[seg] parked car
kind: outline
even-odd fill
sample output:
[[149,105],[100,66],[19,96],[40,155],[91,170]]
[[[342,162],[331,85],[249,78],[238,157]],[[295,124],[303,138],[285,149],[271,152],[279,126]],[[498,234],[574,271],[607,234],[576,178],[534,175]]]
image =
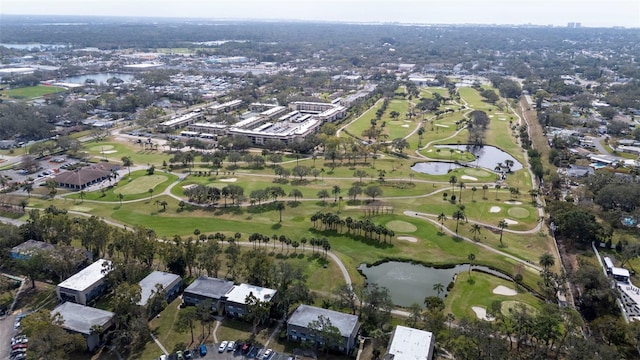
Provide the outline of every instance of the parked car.
[[203,357],[207,354],[207,350],[206,345],[203,344],[199,346],[199,352],[201,357]]
[[268,359],[272,356],[273,352],[273,350],[272,349],[268,349],[264,352],[263,356],[263,360],[267,360]]
[[227,345],[226,351],[233,351],[235,348],[235,341],[229,341]]
[[176,354],[178,360],[184,360],[184,357],[182,351],[177,351]]
[[229,341],[223,341],[220,345],[218,351],[220,353],[224,352],[226,349],[228,342]]
[[193,358],[192,353],[189,349],[185,349],[183,352],[183,357],[184,355],[185,360],[188,360]]

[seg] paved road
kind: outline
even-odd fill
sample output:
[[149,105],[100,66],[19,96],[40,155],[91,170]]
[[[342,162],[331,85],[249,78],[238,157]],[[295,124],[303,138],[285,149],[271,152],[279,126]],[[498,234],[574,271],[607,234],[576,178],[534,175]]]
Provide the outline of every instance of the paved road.
[[15,319],[15,315],[9,315],[0,319],[0,360],[9,359],[11,346],[10,345],[11,338],[15,333],[13,328]]

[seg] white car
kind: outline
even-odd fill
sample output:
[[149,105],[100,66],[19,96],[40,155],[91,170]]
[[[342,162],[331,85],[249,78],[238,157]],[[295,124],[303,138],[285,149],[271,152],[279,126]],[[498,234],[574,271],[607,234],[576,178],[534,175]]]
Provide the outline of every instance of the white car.
[[220,354],[221,353],[225,351],[228,344],[228,341],[223,341],[220,345],[218,350]]
[[264,352],[263,357],[263,359],[266,360],[270,358],[273,353],[273,350],[272,349],[268,349]]
[[229,341],[226,348],[226,351],[233,351],[235,347],[235,341]]

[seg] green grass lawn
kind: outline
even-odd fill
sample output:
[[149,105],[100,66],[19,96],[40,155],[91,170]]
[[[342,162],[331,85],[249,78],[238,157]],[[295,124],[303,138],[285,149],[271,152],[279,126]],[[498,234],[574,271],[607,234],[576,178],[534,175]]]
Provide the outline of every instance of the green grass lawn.
[[26,87],[11,89],[2,91],[2,95],[18,99],[27,99],[40,97],[45,95],[57,93],[62,92],[67,90],[62,87],[48,86],[41,85]]

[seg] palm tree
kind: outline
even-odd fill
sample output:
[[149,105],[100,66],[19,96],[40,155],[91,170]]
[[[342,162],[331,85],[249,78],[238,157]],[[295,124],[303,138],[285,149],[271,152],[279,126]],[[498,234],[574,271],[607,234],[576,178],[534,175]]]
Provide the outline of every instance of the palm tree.
[[33,184],[30,182],[26,182],[23,186],[24,192],[25,190],[28,194],[29,199],[30,197],[30,195],[33,190]]
[[479,239],[479,237],[478,237],[481,231],[481,227],[477,223],[473,223],[471,227],[471,232],[473,233],[473,237],[474,241],[478,241]]
[[81,190],[79,193],[80,199],[81,197],[81,201],[83,204],[84,198],[86,194],[84,190]]
[[125,156],[121,158],[123,165],[124,166],[128,168],[128,173],[130,178],[130,168],[133,164],[133,163],[130,157]]
[[555,264],[555,258],[550,253],[546,252],[545,253],[541,255],[539,259],[539,263],[543,268],[546,271]]
[[444,285],[441,283],[435,283],[433,286],[433,290],[437,292],[437,296],[439,297],[440,293],[444,291]]
[[454,212],[452,216],[456,221],[456,226],[455,233],[458,234],[459,221],[465,219],[465,215],[464,210],[459,209],[455,211]]
[[461,203],[461,197],[462,189],[466,187],[465,186],[464,182],[460,181],[458,184],[460,190],[459,193],[459,203]]
[[338,198],[338,196],[341,192],[341,190],[339,186],[338,185],[334,185],[332,189],[332,193],[334,194],[335,198],[334,202],[337,202]]
[[455,320],[455,316],[451,313],[447,313],[446,318],[447,321],[449,325],[449,330],[451,330],[451,325],[454,320]]
[[124,197],[125,196],[121,193],[118,193],[118,197],[120,202],[120,205],[122,205],[122,201]]
[[468,255],[468,259],[470,263],[469,266],[469,274],[471,274],[471,269],[472,263],[475,259],[476,258],[475,254],[471,253],[469,254]]
[[486,191],[488,190],[489,186],[486,184],[485,183],[482,187],[483,191],[483,199],[486,199]]
[[504,246],[502,241],[503,235],[503,230],[508,227],[508,224],[504,219],[499,221],[498,226],[500,230],[500,237],[499,239],[501,246]]
[[154,192],[153,188],[149,188],[151,189],[148,189],[148,191],[150,195],[150,201],[152,198],[153,192]]
[[441,224],[440,232],[442,233],[443,229],[443,224],[447,219],[446,215],[444,213],[440,213],[438,216],[438,220]]
[[477,190],[477,189],[474,185],[471,189],[472,193],[472,202],[474,201],[474,197],[475,193]]
[[498,199],[498,190],[502,187],[498,184],[495,185],[496,193],[496,199]]
[[276,204],[276,208],[279,212],[279,221],[281,224],[282,220],[282,212],[285,208],[285,206],[284,202],[277,202]]
[[451,177],[450,175],[449,182],[452,186],[452,192],[454,189],[454,187],[457,182],[457,177],[454,175],[452,175]]

